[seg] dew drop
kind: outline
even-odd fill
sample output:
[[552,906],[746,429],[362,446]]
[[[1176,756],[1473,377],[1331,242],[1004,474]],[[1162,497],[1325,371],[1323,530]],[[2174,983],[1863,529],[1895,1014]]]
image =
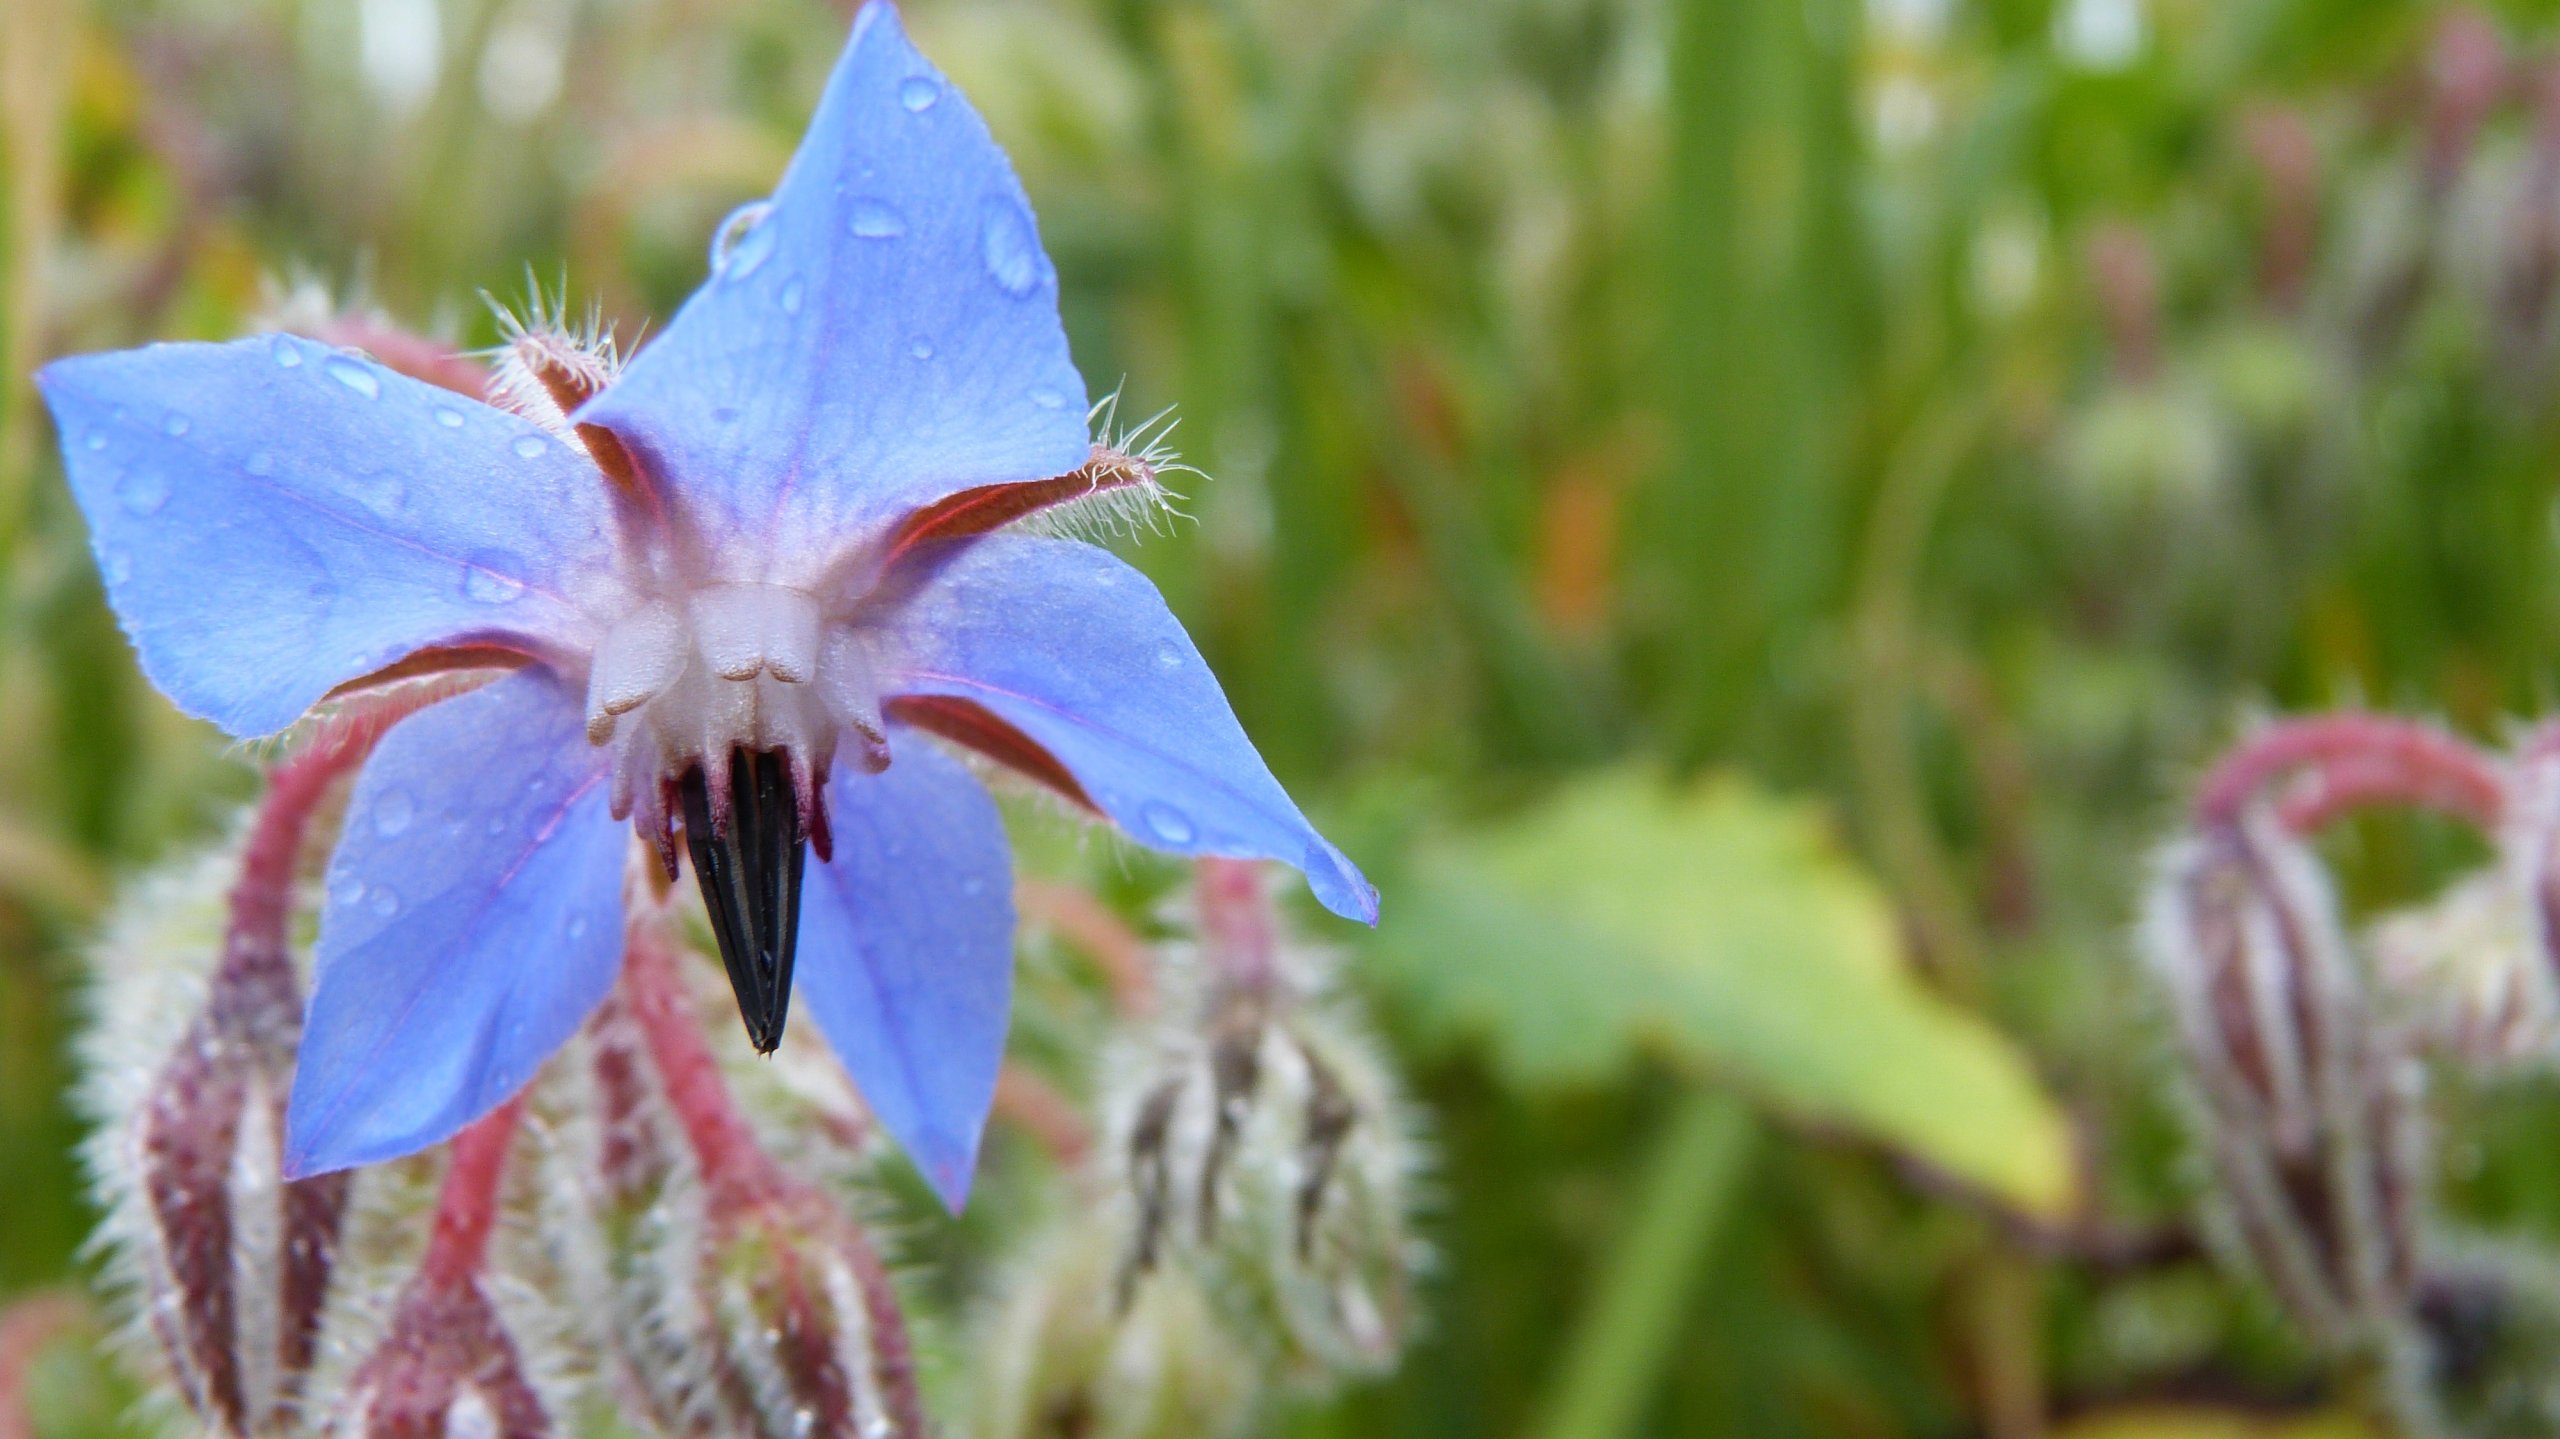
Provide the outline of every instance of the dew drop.
[[333,904],[345,907],[351,907],[360,902],[365,894],[365,886],[360,878],[342,873],[332,881],[330,887],[330,899]]
[[535,459],[543,455],[548,447],[546,443],[540,436],[528,434],[518,436],[511,447],[520,458]]
[[1031,220],[1020,203],[1006,195],[989,196],[982,206],[981,238],[983,260],[989,275],[1001,290],[1016,298],[1028,297],[1039,283],[1041,264]]
[[366,398],[377,398],[380,392],[380,385],[376,376],[367,368],[353,360],[341,357],[334,357],[323,363],[326,373],[350,390]]
[[156,513],[166,505],[171,494],[165,476],[152,469],[137,469],[126,473],[116,482],[116,492],[124,508],[134,516],[149,516]]
[[458,410],[444,406],[436,406],[433,411],[435,420],[444,427],[450,429],[458,429],[464,425],[464,417]]
[[181,437],[190,432],[192,422],[184,415],[171,415],[164,420],[163,432],[171,438]]
[[296,343],[285,337],[279,336],[272,342],[272,355],[277,365],[282,368],[298,368],[303,362],[303,358]]
[[506,819],[502,816],[493,816],[487,822],[485,828],[487,834],[494,837],[503,834],[506,828]]
[[743,204],[730,213],[715,231],[710,254],[710,264],[713,272],[725,280],[734,281],[753,273],[770,255],[777,241],[775,229],[764,223],[773,207],[768,199]]
[[1158,669],[1169,672],[1177,670],[1183,666],[1184,658],[1179,648],[1169,642],[1159,645],[1154,656]]
[[86,448],[93,452],[102,451],[108,446],[108,435],[103,428],[94,428],[87,432],[84,441]]
[[1191,820],[1178,810],[1161,801],[1151,801],[1142,807],[1141,817],[1145,827],[1158,841],[1171,846],[1189,845],[1197,835]]
[[386,837],[396,836],[410,828],[416,816],[416,803],[406,789],[389,788],[376,798],[372,811],[372,819],[377,834]]
[[986,880],[978,876],[972,875],[963,878],[960,884],[962,895],[974,898],[983,895],[987,888]]
[[1043,409],[1055,410],[1063,407],[1065,403],[1064,397],[1058,390],[1044,386],[1033,389],[1030,393],[1030,398],[1034,404]]
[[786,284],[780,295],[780,306],[786,314],[795,315],[799,314],[803,305],[805,290],[803,282],[794,278]]
[[568,921],[565,927],[565,934],[568,939],[573,941],[583,938],[589,927],[589,921],[585,915],[573,915]]
[[930,341],[921,336],[912,341],[909,347],[909,353],[915,360],[924,361],[932,359],[936,350]]
[[402,901],[397,892],[388,886],[374,886],[368,897],[368,906],[376,916],[386,920],[395,917],[400,911]]
[[130,556],[121,550],[108,552],[102,557],[101,567],[104,578],[111,585],[121,585],[130,579],[132,568]]
[[512,556],[502,556],[483,562],[473,562],[466,567],[463,578],[463,592],[469,599],[486,604],[502,604],[512,602],[522,595],[526,587],[524,582],[506,571],[521,567],[521,561]]
[[894,239],[907,233],[907,222],[898,211],[884,202],[872,198],[854,201],[850,223],[852,233],[858,237],[872,239]]
[[920,113],[932,107],[940,97],[940,87],[929,77],[915,76],[902,80],[899,90],[900,103],[911,113]]

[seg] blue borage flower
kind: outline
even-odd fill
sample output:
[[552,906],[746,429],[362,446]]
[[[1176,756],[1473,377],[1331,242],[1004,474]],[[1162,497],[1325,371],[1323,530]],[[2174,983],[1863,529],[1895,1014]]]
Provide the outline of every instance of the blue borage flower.
[[365,358],[284,334],[63,359],[40,374],[110,596],[149,676],[180,706],[240,737],[277,733],[338,688],[390,671],[502,661],[514,672],[402,721],[359,777],[326,884],[311,1012],[289,1106],[286,1169],[301,1176],[399,1156],[444,1139],[518,1090],[615,982],[630,823],[674,871],[678,835],[691,854],[755,1043],[775,1043],[796,967],[806,1006],[882,1121],[955,1208],[965,1196],[1007,1026],[1012,921],[1008,849],[992,800],[927,734],[1008,763],[1159,850],[1284,859],[1335,913],[1374,922],[1376,894],[1272,779],[1189,639],[1145,578],[1100,548],[1008,527],[1117,479],[1130,457],[1096,448],[1056,307],[1056,280],[1019,183],[982,123],[877,1],[866,8],[778,190],[724,227],[707,283],[626,367],[542,376],[565,413],[552,427],[411,380]]

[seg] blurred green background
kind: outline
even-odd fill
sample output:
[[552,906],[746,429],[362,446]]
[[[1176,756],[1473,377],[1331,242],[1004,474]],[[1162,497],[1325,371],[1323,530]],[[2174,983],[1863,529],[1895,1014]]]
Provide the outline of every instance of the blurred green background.
[[[1401,1371],[1275,1419],[1305,1436],[2346,1434],[2333,1386],[2257,1300],[2217,1278],[2174,1231],[2188,1183],[2128,918],[2186,779],[2257,710],[2363,703],[2435,714],[2484,739],[2552,701],[2560,370],[2560,5],[2477,10],[2333,0],[911,0],[910,28],[988,117],[1038,207],[1083,371],[1135,415],[1178,404],[1190,522],[1125,549],[1166,587],[1273,766],[1386,891],[1375,939],[1331,929],[1430,1116],[1437,1152],[1423,1327]],[[811,0],[9,0],[0,10],[0,269],[0,1295],[76,1284],[86,1222],[63,1101],[80,945],[121,875],[206,835],[253,782],[246,762],[148,690],[105,611],[27,374],[54,353],[237,332],[284,282],[311,281],[465,345],[496,338],[477,292],[521,300],[529,270],[633,329],[689,290],[718,217],[770,186],[839,46],[849,11]],[[2560,1233],[2560,1094],[2542,1081],[2447,1116],[2447,1206],[2531,1232]],[[2332,852],[2360,904],[2416,896],[2467,854],[2449,830],[2368,823]]]

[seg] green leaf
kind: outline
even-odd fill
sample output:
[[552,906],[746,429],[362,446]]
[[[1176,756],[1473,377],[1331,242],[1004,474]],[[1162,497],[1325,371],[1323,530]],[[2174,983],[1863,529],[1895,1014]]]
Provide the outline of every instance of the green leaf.
[[2066,1125],[2013,1046],[1985,1021],[1935,996],[1910,972],[1883,896],[1827,836],[1816,810],[1723,778],[1676,790],[1641,772],[1615,772],[1576,784],[1531,813],[1422,848],[1377,940],[1373,970],[1424,1027],[1487,1039],[1499,1068],[1521,1088],[1600,1083],[1620,1072],[1640,1049],[1710,1069],[1785,1110],[1884,1140],[2041,1214],[2066,1209],[2074,1188]]

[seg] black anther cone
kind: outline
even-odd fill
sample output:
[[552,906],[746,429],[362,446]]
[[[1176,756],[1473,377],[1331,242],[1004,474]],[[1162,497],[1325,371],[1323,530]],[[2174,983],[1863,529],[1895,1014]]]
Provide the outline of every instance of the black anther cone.
[[806,849],[790,770],[784,753],[733,750],[729,767],[730,810],[725,827],[714,828],[705,773],[699,766],[687,771],[680,781],[687,845],[727,972],[749,1037],[759,1052],[771,1053],[780,1043],[790,998]]

